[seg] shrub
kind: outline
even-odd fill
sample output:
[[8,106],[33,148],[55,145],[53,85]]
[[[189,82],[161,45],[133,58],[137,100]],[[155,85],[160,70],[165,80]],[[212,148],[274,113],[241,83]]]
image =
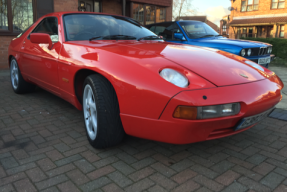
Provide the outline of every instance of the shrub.
[[275,54],[275,56],[281,58],[285,60],[287,59],[287,39],[273,38],[240,38],[245,40],[256,41],[265,42],[273,45],[273,49],[272,54]]

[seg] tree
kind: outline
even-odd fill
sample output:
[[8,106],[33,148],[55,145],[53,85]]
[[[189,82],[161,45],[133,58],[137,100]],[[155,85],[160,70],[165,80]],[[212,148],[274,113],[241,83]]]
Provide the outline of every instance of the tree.
[[192,0],[173,0],[173,15],[172,13],[173,20],[180,20],[178,19],[182,16],[187,16],[194,15],[196,13],[196,9],[192,6]]

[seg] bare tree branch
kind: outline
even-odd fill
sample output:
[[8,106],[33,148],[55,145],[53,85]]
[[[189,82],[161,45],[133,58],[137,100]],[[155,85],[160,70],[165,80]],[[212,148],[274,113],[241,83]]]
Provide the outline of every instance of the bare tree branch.
[[182,16],[187,16],[194,15],[196,12],[196,7],[195,9],[192,5],[192,0],[173,0],[173,20],[177,20],[178,19]]

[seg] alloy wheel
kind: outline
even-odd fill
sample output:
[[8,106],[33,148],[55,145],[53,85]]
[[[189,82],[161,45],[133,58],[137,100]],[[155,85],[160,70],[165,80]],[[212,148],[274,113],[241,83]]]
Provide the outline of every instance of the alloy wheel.
[[12,85],[15,91],[18,87],[19,83],[19,78],[18,67],[17,63],[14,59],[11,61],[10,72]]
[[88,83],[85,87],[84,91],[83,100],[83,109],[85,121],[87,132],[91,140],[95,140],[95,139],[97,135],[97,128],[98,124],[97,120],[97,112],[95,99],[92,88],[91,87]]

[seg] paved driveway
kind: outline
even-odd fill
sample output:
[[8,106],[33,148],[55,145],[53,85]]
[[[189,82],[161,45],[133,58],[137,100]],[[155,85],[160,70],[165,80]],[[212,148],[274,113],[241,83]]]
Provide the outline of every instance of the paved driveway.
[[253,128],[237,135],[221,139],[186,145],[171,145],[127,136],[124,142],[119,146],[104,150],[93,149],[88,143],[86,138],[82,113],[65,101],[41,89],[37,89],[33,94],[17,95],[13,93],[8,76],[2,71],[0,77],[0,191],[85,191],[161,191],[230,191],[234,192],[249,191],[276,191],[280,192],[287,191],[287,122],[268,118]]

